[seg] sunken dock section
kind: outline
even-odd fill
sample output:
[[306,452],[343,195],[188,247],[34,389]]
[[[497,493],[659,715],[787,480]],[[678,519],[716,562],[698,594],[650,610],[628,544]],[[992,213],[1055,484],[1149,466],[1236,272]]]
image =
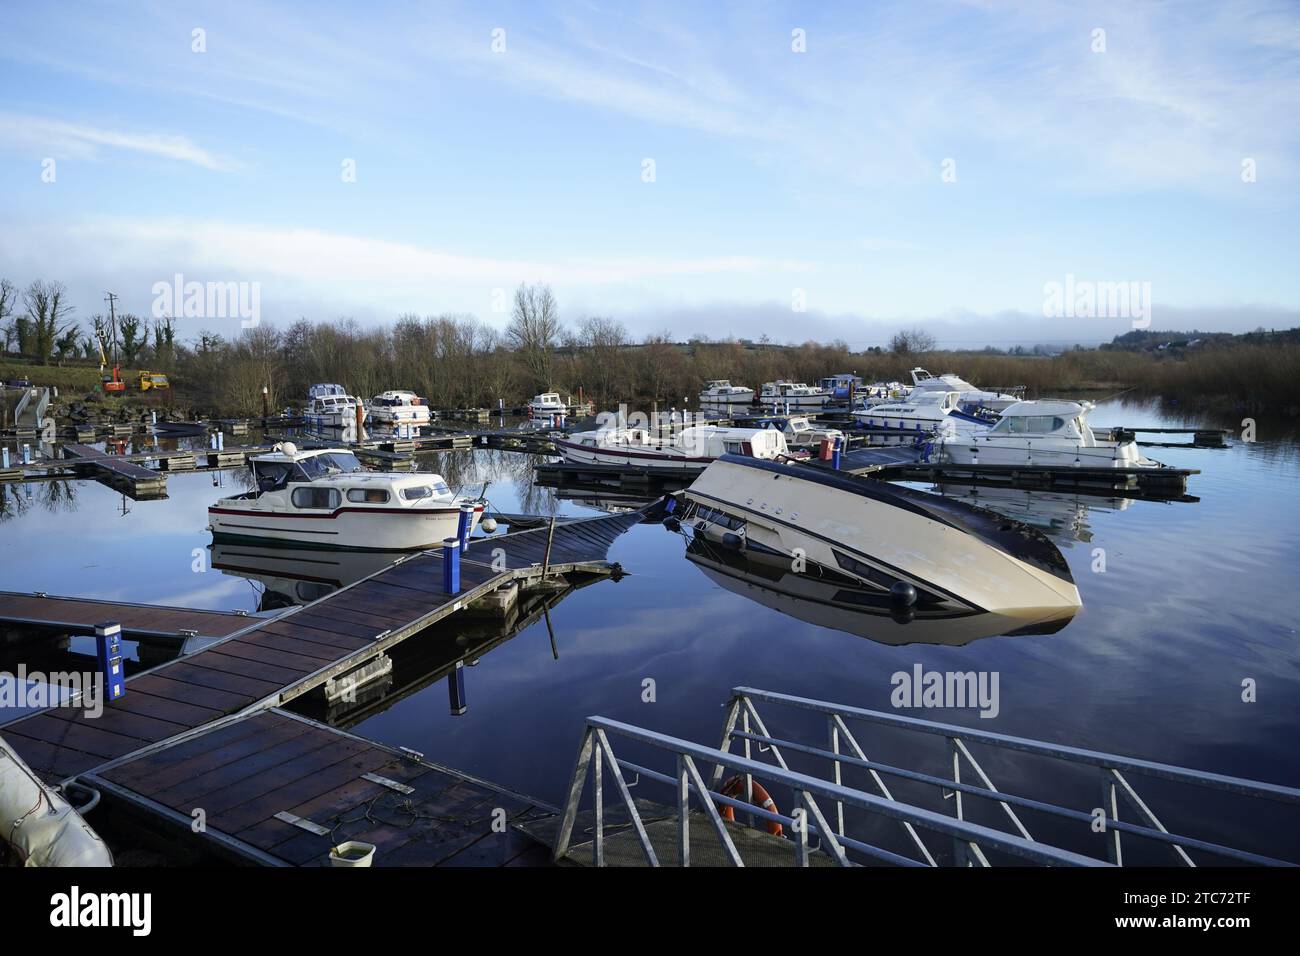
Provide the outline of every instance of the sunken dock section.
[[74,466],[79,473],[88,472],[113,486],[129,491],[133,497],[159,496],[165,493],[166,480],[164,476],[155,471],[120,456],[111,456],[97,449],[78,443],[65,443],[62,447],[65,459],[75,459]]
[[119,623],[125,635],[137,637],[183,637],[224,638],[246,629],[259,620],[241,612],[225,612],[146,604],[54,596],[42,592],[26,593],[2,591],[0,595],[0,629],[12,627],[57,629],[66,633],[92,634],[96,625],[110,619]]
[[217,855],[233,862],[277,866],[328,866],[331,848],[349,840],[375,845],[375,866],[533,866],[549,864],[550,848],[517,829],[524,823],[556,815],[557,809],[456,771],[435,765],[412,752],[396,750],[279,709],[269,709],[203,728],[199,733],[103,767],[79,778],[133,815],[171,824],[177,832],[189,832],[198,813],[204,818],[204,841]]

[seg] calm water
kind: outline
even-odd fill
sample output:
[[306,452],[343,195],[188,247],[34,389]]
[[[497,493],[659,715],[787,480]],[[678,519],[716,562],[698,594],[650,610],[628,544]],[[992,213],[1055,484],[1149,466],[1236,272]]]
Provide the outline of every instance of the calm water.
[[[983,720],[973,711],[914,711],[915,715],[1300,787],[1300,661],[1294,615],[1300,524],[1295,486],[1300,474],[1300,448],[1292,438],[1273,440],[1264,427],[1257,442],[1221,450],[1149,449],[1147,454],[1173,465],[1203,469],[1188,489],[1199,501],[1170,503],[994,490],[946,489],[1044,528],[1069,560],[1085,607],[1064,629],[1050,635],[983,638],[956,646],[898,641],[943,640],[918,627],[915,636],[881,627],[882,642],[796,619],[723,587],[684,557],[685,540],[658,525],[635,526],[610,553],[630,574],[620,582],[602,581],[568,595],[549,614],[558,661],[545,620],[540,619],[485,652],[465,674],[469,712],[452,717],[443,680],[427,680],[458,655],[455,628],[431,632],[397,655],[401,693],[367,706],[353,730],[553,802],[560,802],[586,715],[600,714],[716,746],[730,687],[745,685],[890,711],[891,674],[921,664],[926,670],[999,672],[1000,714]],[[280,571],[235,573],[210,566],[232,562],[209,551],[205,507],[237,482],[236,475],[174,475],[165,501],[132,502],[93,481],[9,487],[0,519],[0,588],[253,611],[293,597]],[[592,513],[588,507],[531,485],[531,457],[509,453],[468,452],[424,457],[421,462],[469,491],[491,478],[488,496],[501,511]],[[986,768],[1000,788],[1015,789],[1022,774],[1082,807],[1095,805],[1096,779],[990,760]],[[1253,848],[1295,858],[1300,847],[1295,817],[1263,815],[1223,823],[1225,832],[1246,831]],[[1185,424],[1151,406],[1111,403],[1093,414],[1093,424]],[[903,739],[881,735],[868,748],[943,773],[940,751],[907,753]],[[1205,815],[1205,804],[1152,804],[1167,824]],[[1242,703],[1242,680],[1257,683],[1258,702]],[[1095,549],[1104,549],[1106,572],[1094,572]],[[655,702],[643,701],[644,680],[654,680]]]

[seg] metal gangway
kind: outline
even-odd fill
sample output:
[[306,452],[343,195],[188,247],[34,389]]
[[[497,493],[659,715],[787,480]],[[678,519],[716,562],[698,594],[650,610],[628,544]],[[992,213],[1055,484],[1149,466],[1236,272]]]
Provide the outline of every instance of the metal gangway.
[[[603,717],[588,718],[553,845],[554,860],[591,865],[691,865],[693,840],[698,860],[734,865],[812,865],[989,866],[1002,863],[1073,866],[1124,865],[1129,839],[1156,846],[1162,858],[1153,863],[1294,866],[1295,862],[1168,829],[1138,790],[1176,786],[1183,812],[1215,794],[1269,804],[1287,814],[1300,804],[1300,789],[747,687],[736,687],[730,698],[720,748],[709,747]],[[997,788],[983,765],[1039,757],[1096,777],[1100,802],[1083,809]],[[883,727],[900,733],[893,743],[917,752],[917,735],[942,749],[942,774],[871,759],[863,745]],[[758,706],[804,724],[820,726],[824,735],[817,743],[771,734]],[[886,780],[916,785],[952,809],[950,813],[897,799]],[[756,779],[794,796],[788,813],[754,805]],[[1069,849],[1032,834],[1025,820],[1031,818],[1037,828],[1087,835],[1071,841],[1096,854]],[[666,804],[632,797],[643,781],[667,786],[672,796]],[[629,750],[648,754],[672,766],[659,770],[625,758]],[[790,767],[793,755],[824,770],[816,775]],[[996,815],[1004,829],[971,818],[982,804],[984,816]],[[845,783],[848,771],[868,782],[864,787]],[[580,811],[591,778],[592,809]],[[899,839],[880,839],[887,828]],[[1293,817],[1286,832],[1297,833]],[[729,771],[731,787],[720,784]],[[693,837],[693,824],[706,835]]]

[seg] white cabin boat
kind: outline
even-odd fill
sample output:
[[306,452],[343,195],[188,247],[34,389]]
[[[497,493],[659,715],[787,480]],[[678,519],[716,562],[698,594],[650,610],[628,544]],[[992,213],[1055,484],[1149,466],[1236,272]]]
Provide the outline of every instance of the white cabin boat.
[[997,514],[915,490],[802,465],[727,456],[712,463],[682,494],[686,502],[679,520],[707,539],[743,552],[752,559],[772,561],[789,568],[794,558],[850,577],[898,605],[913,608],[918,615],[994,613],[1033,614],[1078,608],[1081,602],[1067,563],[1055,545],[1040,531]]
[[784,434],[788,446],[794,448],[809,448],[819,446],[823,440],[838,440],[843,448],[844,433],[838,429],[821,427],[811,422],[807,416],[792,416],[779,423],[773,421],[764,427],[779,429]]
[[367,404],[367,411],[372,422],[385,425],[412,425],[417,427],[429,424],[431,417],[430,410],[425,400],[412,391],[400,390],[390,390],[373,397]]
[[1087,422],[1088,416],[1094,407],[1093,403],[1055,400],[1020,401],[1004,409],[999,421],[990,428],[951,435],[942,442],[941,451],[946,460],[960,464],[1007,465],[1030,465],[1115,468],[1141,467],[1160,468],[1161,464],[1145,457],[1138,448],[1131,433],[1115,436],[1108,432],[1100,438]]
[[760,398],[762,405],[775,406],[781,409],[822,409],[828,398],[828,394],[818,387],[800,383],[779,380],[774,382],[765,383],[761,388]]
[[982,390],[952,373],[935,376],[922,368],[918,367],[911,370],[913,380],[912,395],[922,392],[934,391],[941,392],[955,391],[959,393],[961,406],[967,411],[981,408],[995,412],[999,412],[1021,399],[1020,395]]
[[360,401],[348,394],[342,385],[322,383],[310,386],[308,393],[308,403],[304,416],[309,425],[318,428],[338,428],[356,424],[356,414]]
[[859,427],[881,429],[898,429],[898,437],[873,435],[873,442],[880,444],[897,444],[914,442],[922,436],[941,431],[964,431],[989,427],[989,421],[961,411],[959,393],[952,391],[914,391],[906,399],[872,405],[866,404],[855,408],[855,422]]
[[732,428],[708,425],[697,425],[684,428],[672,434],[660,436],[643,427],[612,427],[576,433],[565,438],[556,436],[552,439],[567,461],[587,464],[646,465],[697,470],[725,454],[766,459],[788,454],[789,448],[782,432],[775,429]]
[[530,417],[542,417],[563,414],[567,411],[567,407],[558,393],[550,392],[535,395],[529,403],[528,408]]
[[287,441],[270,453],[249,459],[256,488],[246,494],[220,499],[208,509],[209,527],[215,538],[301,544],[316,548],[397,551],[441,547],[443,539],[457,535],[462,504],[472,507],[468,532],[472,532],[483,514],[484,502],[454,495],[439,474],[369,472],[350,451],[339,449],[301,450]]
[[712,380],[707,382],[705,388],[699,395],[699,405],[704,406],[714,406],[747,405],[752,403],[755,393],[753,389],[732,385],[729,380]]

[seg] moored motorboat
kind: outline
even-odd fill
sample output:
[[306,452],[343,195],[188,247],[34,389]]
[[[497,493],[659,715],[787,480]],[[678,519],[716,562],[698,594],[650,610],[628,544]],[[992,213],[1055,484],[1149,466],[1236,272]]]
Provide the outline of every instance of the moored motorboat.
[[414,392],[405,390],[387,390],[373,397],[366,405],[368,415],[373,423],[393,426],[400,425],[425,426],[431,421],[431,413],[426,401]]
[[1162,468],[1161,464],[1143,455],[1135,442],[1133,434],[1117,429],[1102,431],[1101,435],[1088,424],[1088,416],[1094,407],[1093,403],[1056,400],[1035,400],[1016,403],[1004,409],[998,422],[987,429],[955,431],[940,441],[942,459],[956,464],[1109,468]]
[[760,400],[763,405],[775,407],[779,409],[822,409],[828,398],[828,394],[819,387],[785,380],[764,383],[761,388]]
[[766,459],[788,454],[789,448],[782,432],[775,429],[734,428],[708,425],[694,425],[661,436],[644,427],[611,427],[576,433],[566,437],[553,436],[553,441],[566,460],[574,463],[654,466],[697,470],[725,454]]
[[959,394],[960,407],[968,411],[983,409],[994,412],[999,412],[1022,398],[1023,387],[1018,387],[1007,392],[998,392],[980,389],[952,373],[935,376],[923,368],[918,367],[911,370],[913,381],[912,393],[913,398],[919,393],[932,391],[943,392],[954,391]]
[[339,428],[355,424],[357,410],[360,404],[359,400],[349,395],[342,385],[322,383],[310,386],[308,393],[308,402],[304,416],[309,426],[317,428]]
[[471,533],[483,514],[484,501],[455,495],[438,474],[369,472],[350,451],[339,449],[299,450],[293,443],[283,442],[270,453],[250,458],[255,491],[221,499],[208,508],[209,528],[216,539],[270,541],[288,545],[382,551],[402,551],[441,546],[443,540],[459,534],[462,508],[467,514],[466,534]]
[[734,385],[728,380],[712,380],[707,382],[698,397],[700,406],[717,407],[725,407],[733,405],[748,405],[752,403],[755,393],[753,389]]
[[745,552],[749,557],[791,567],[793,562],[823,567],[849,576],[897,602],[920,611],[1026,613],[1080,606],[1080,598],[1066,561],[1054,544],[1036,529],[988,511],[915,490],[808,466],[727,456],[712,463],[681,495],[685,503],[678,519],[709,539]]
[[537,418],[563,414],[568,410],[559,393],[551,392],[535,395],[527,405],[529,416]]
[[936,432],[946,425],[952,425],[951,431],[957,432],[973,429],[987,429],[991,421],[963,412],[960,407],[959,392],[934,390],[930,391],[914,391],[904,399],[872,405],[864,405],[855,410],[854,420],[859,427],[879,429],[898,429],[898,436],[873,436],[877,443],[889,444],[910,443]]

